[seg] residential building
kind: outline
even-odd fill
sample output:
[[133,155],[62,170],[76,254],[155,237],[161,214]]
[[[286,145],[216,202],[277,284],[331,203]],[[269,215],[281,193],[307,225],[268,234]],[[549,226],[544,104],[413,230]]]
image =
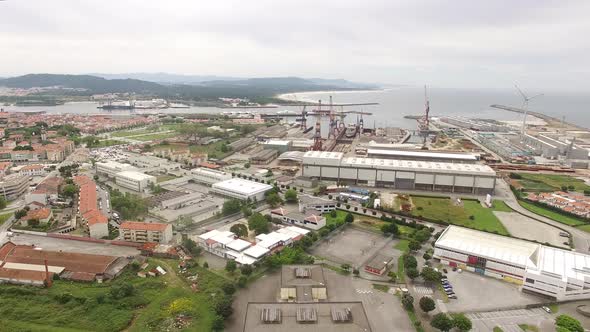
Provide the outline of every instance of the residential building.
[[94,181],[86,176],[74,176],[74,182],[79,186],[78,205],[78,213],[82,219],[86,222],[89,232],[91,238],[100,239],[109,235],[108,226],[108,217],[104,215],[97,205],[97,187]]
[[393,257],[377,253],[365,264],[364,270],[369,273],[382,276],[392,264],[393,261]]
[[26,175],[14,174],[10,174],[1,179],[0,180],[0,195],[6,200],[12,200],[16,199],[25,193],[29,185],[30,177]]
[[0,178],[3,177],[9,173],[9,170],[12,165],[12,162],[0,162]]
[[138,192],[142,192],[148,188],[150,184],[156,184],[156,177],[139,172],[135,171],[123,171],[115,174],[115,179],[116,183],[122,187],[133,190]]
[[262,183],[247,180],[239,178],[234,178],[219,182],[213,184],[211,191],[220,195],[241,200],[262,201],[264,200],[266,192],[272,189],[272,186]]
[[44,168],[44,166],[38,164],[35,164],[31,165],[26,165],[20,168],[18,172],[19,174],[29,176],[39,176],[44,174],[45,173]]
[[122,223],[120,226],[120,231],[126,241],[137,242],[150,242],[167,243],[172,240],[172,224],[158,223],[132,222],[127,221]]
[[28,204],[36,202],[46,205],[51,201],[54,201],[58,199],[59,191],[60,186],[63,184],[63,178],[59,177],[49,177],[39,184],[37,186],[34,190],[29,193],[25,195],[25,202]]
[[46,224],[53,218],[53,214],[51,209],[46,207],[42,208],[29,210],[25,216],[21,218],[20,222],[22,226],[27,226],[29,220],[38,220],[40,224]]
[[581,300],[590,299],[590,255],[546,246],[536,243],[455,226],[448,226],[435,243],[435,249],[433,257],[438,259],[445,264],[483,275],[497,278],[521,285],[521,290],[540,294],[551,297],[558,301]]

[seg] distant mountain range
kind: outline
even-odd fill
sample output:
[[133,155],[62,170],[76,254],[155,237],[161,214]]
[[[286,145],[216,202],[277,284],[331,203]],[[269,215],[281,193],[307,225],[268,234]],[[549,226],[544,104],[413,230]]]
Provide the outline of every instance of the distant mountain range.
[[[339,79],[306,79],[295,77],[254,78],[245,79],[241,78],[206,76],[189,76],[160,73],[152,74],[126,74],[106,75],[108,78],[91,75],[30,74],[11,78],[0,79],[0,86],[15,88],[54,87],[62,95],[86,95],[108,93],[131,93],[196,100],[223,97],[272,97],[277,94],[304,91],[338,90],[373,89],[378,87],[370,84],[361,84]],[[70,91],[70,89],[81,89],[84,91]]]

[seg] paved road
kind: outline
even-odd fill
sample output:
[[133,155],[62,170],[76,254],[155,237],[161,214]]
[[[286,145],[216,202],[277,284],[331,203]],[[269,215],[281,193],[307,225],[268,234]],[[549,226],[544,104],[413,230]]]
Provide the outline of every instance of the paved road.
[[[584,231],[536,214],[529,211],[518,204],[516,197],[510,192],[509,197],[504,201],[508,206],[514,210],[524,215],[537,220],[562,229],[571,234],[576,252],[590,253],[590,233]],[[506,190],[507,184],[503,181],[497,181],[498,185],[496,190]]]

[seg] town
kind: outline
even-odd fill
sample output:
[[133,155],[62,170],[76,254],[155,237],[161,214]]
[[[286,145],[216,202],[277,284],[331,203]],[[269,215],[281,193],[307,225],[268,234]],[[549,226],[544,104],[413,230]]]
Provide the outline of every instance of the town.
[[[205,324],[205,330],[245,331],[306,330],[385,331],[431,331],[533,330],[557,324],[587,324],[590,298],[590,231],[587,132],[577,128],[552,130],[554,122],[533,117],[529,124],[493,123],[454,118],[420,118],[418,131],[394,127],[374,128],[363,125],[370,113],[360,112],[356,122],[323,126],[324,118],[344,117],[330,105],[315,104],[309,114],[266,110],[207,114],[136,113],[56,114],[41,112],[1,112],[1,179],[0,274],[2,305],[37,307],[44,301],[56,301],[56,311],[80,303],[92,313],[64,322],[61,313],[43,324],[87,330],[123,330],[138,313],[132,330],[182,330]],[[9,315],[0,322],[15,330],[36,322],[25,319],[26,324]],[[23,302],[13,286],[38,295]],[[494,147],[510,148],[528,152],[507,155]],[[92,318],[104,310],[116,319]],[[579,137],[575,142],[562,139],[568,135]]]

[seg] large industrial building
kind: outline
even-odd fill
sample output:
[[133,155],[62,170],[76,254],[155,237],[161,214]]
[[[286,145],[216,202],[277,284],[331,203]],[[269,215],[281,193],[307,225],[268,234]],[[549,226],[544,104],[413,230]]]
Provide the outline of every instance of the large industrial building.
[[124,171],[138,171],[134,166],[113,161],[108,161],[106,162],[98,162],[95,164],[97,173],[105,175],[109,177],[114,178],[117,173]]
[[194,181],[208,185],[211,185],[218,182],[231,179],[232,175],[226,172],[214,170],[202,167],[194,169],[190,171],[193,176]]
[[590,255],[550,247],[531,242],[450,225],[441,235],[435,244],[434,257],[451,266],[455,266],[465,270],[519,284],[523,290],[540,294],[554,298],[559,301],[590,299]]
[[303,157],[302,175],[323,180],[329,180],[352,184],[361,184],[378,187],[392,187],[398,189],[469,193],[480,194],[490,194],[494,192],[496,180],[496,172],[486,165],[472,164],[446,163],[351,157],[344,157],[343,153],[335,152],[309,151]]
[[423,161],[453,163],[476,163],[479,159],[479,155],[468,153],[435,152],[429,151],[418,151],[398,150],[376,149],[367,149],[367,156],[370,158],[395,159],[400,160]]
[[229,197],[241,200],[261,201],[264,200],[265,194],[268,191],[272,189],[272,186],[265,184],[238,178],[231,179],[215,183],[212,186],[212,192],[216,193],[222,196]]
[[156,177],[139,172],[135,171],[124,171],[116,174],[115,177],[116,183],[122,187],[136,191],[141,192],[148,188],[150,184],[156,184]]

